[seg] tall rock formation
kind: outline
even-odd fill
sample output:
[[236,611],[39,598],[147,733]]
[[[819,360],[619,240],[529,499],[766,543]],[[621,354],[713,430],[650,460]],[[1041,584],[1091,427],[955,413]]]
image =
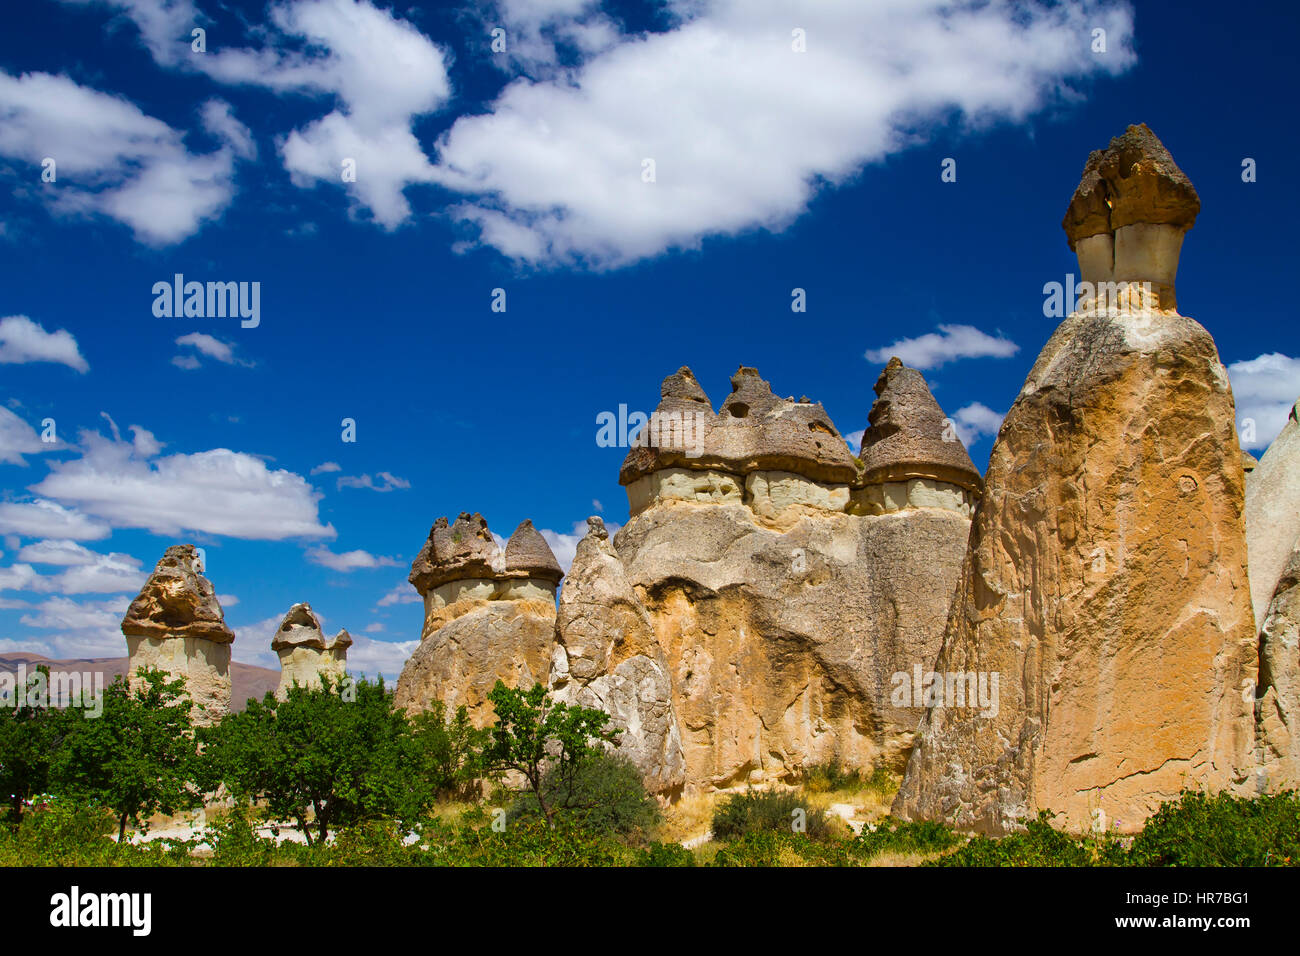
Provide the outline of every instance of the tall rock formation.
[[1259,630],[1260,669],[1257,734],[1259,753],[1259,789],[1271,791],[1300,787],[1300,401],[1292,407],[1285,426],[1247,477],[1245,514],[1250,563],[1250,584]]
[[[648,777],[656,787],[702,789],[793,777],[809,764],[833,760],[853,767],[902,766],[920,711],[915,701],[896,698],[897,677],[929,666],[936,654],[969,528],[969,507],[980,481],[959,443],[941,450],[943,417],[921,381],[927,406],[914,387],[920,376],[896,363],[881,376],[873,419],[882,422],[874,443],[887,444],[912,428],[923,433],[888,467],[866,476],[820,404],[776,397],[755,369],[741,368],[732,379],[732,392],[716,414],[689,368],[666,378],[645,439],[630,450],[619,476],[628,491],[631,517],[609,548],[598,526],[583,540],[561,603],[556,674],[610,698],[598,683],[639,690],[634,705],[618,705],[651,731],[637,736],[639,752],[663,763]],[[924,406],[924,421],[914,421],[908,398]],[[676,770],[679,744],[685,770]]]
[[236,636],[224,622],[224,615],[211,583],[203,574],[197,550],[192,544],[169,547],[127,612],[120,626],[127,642],[132,686],[137,683],[136,670],[141,667],[158,668],[173,677],[184,677],[186,690],[195,706],[192,712],[193,723],[200,726],[213,724],[229,713],[231,702],[231,644]]
[[529,687],[548,680],[555,631],[557,586],[563,574],[550,548],[530,521],[521,522],[502,551],[496,544],[482,515],[463,513],[450,526],[445,516],[434,523],[425,545],[413,563],[409,579],[424,599],[424,623],[421,642],[402,670],[395,693],[395,704],[413,714],[425,711],[436,698],[452,709],[466,705],[476,726],[487,726],[493,719],[487,696],[499,678],[509,686]]
[[1245,517],[1249,559],[1251,597],[1257,623],[1262,626],[1282,572],[1293,550],[1300,545],[1300,400],[1293,406],[1282,430],[1248,475],[1246,483]]
[[336,682],[346,677],[347,648],[354,642],[348,632],[343,628],[332,638],[324,636],[319,619],[307,603],[299,603],[292,606],[272,639],[271,646],[277,653],[281,666],[281,677],[275,696],[283,701],[294,684],[311,688],[320,688],[324,677]]
[[1191,184],[1149,129],[1137,125],[1090,157],[1063,224],[1085,280],[1078,309],[1061,324],[1036,361],[996,440],[936,672],[1000,675],[997,716],[981,717],[939,703],[927,710],[894,810],[905,817],[943,819],[963,828],[997,834],[1018,827],[1043,807],[1062,815],[1058,822],[1077,829],[1103,822],[1130,830],[1183,788],[1229,789],[1245,780],[1252,760],[1253,724],[1250,701],[1257,661],[1246,573],[1242,464],[1228,379],[1208,331],[1175,311],[1174,282],[1182,239],[1200,207]]

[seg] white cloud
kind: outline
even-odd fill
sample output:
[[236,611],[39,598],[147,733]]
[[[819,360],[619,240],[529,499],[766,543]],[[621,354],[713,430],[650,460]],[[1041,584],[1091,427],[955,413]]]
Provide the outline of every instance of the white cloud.
[[[432,181],[434,169],[410,129],[414,118],[439,109],[452,95],[443,52],[411,24],[363,0],[291,0],[271,6],[269,22],[251,31],[266,43],[261,48],[241,48],[232,43],[212,47],[205,55],[189,55],[188,47],[177,43],[177,37],[186,36],[199,15],[190,0],[174,0],[163,9],[145,0],[109,0],[136,22],[146,46],[161,66],[202,72],[222,83],[263,87],[274,92],[314,95],[332,99],[336,108],[283,138],[280,147],[281,157],[295,184],[305,187],[323,183],[345,186],[357,207],[367,209],[379,224],[391,230],[411,216],[404,192],[407,185]],[[356,181],[345,183],[341,177],[343,161],[355,161]],[[227,142],[237,142],[233,131],[226,131]],[[221,128],[215,118],[209,118],[209,127]]]
[[0,502],[0,533],[39,538],[66,538],[76,540],[97,540],[107,537],[111,530],[108,524],[98,521],[75,509],[68,508],[46,499],[38,499],[28,502]]
[[239,601],[238,597],[234,595],[224,594],[218,594],[217,597],[218,601],[224,609],[238,605]]
[[70,539],[43,539],[24,546],[16,556],[18,560],[30,563],[63,566],[70,566],[94,564],[98,554]]
[[235,159],[245,155],[250,136],[222,104],[203,106],[200,117],[222,144],[212,152],[196,155],[185,147],[182,133],[146,114],[128,100],[82,86],[65,76],[37,72],[14,76],[0,71],[0,155],[38,167],[46,157],[55,159],[57,180],[38,190],[53,210],[65,214],[104,215],[128,225],[140,241],[155,245],[172,244],[197,232],[203,222],[214,218],[227,206],[234,194],[233,175]]
[[389,684],[396,681],[405,664],[420,642],[416,639],[405,641],[386,641],[369,638],[362,635],[353,635],[354,644],[348,649],[347,671],[356,676],[364,675],[372,679],[381,674]]
[[934,369],[959,359],[992,357],[1003,358],[1015,355],[1019,350],[1018,344],[1000,336],[991,336],[970,325],[939,325],[939,332],[898,340],[891,345],[866,351],[865,358],[874,363],[885,363],[896,355],[904,364],[920,370]]
[[[51,465],[51,473],[32,489],[38,494],[75,504],[80,511],[120,528],[140,528],[171,537],[187,531],[255,540],[334,537],[334,527],[320,524],[317,506],[321,495],[301,476],[285,470],[271,470],[260,458],[222,448],[197,453],[150,457],[136,444],[105,438],[97,432],[81,433],[82,457]],[[32,536],[82,538],[90,535],[28,530]],[[0,506],[0,532],[6,531],[4,506]]]
[[364,550],[356,550],[340,553],[335,553],[324,547],[316,547],[307,550],[306,556],[311,562],[338,572],[350,572],[356,570],[400,566],[400,562],[392,558],[375,556]]
[[861,450],[861,442],[865,433],[865,429],[861,429],[848,433],[843,436],[846,442],[855,455],[859,454]]
[[[236,364],[248,366],[253,364],[236,358],[233,345],[205,333],[195,332],[178,337],[174,343],[180,346],[191,346],[199,353],[224,364]],[[172,362],[182,368],[191,369],[199,367],[200,363],[194,356],[181,355],[173,358]]]
[[380,607],[385,607],[402,604],[422,603],[422,597],[409,582],[404,581],[382,596],[376,604]]
[[1001,425],[1004,415],[996,412],[979,402],[974,402],[959,409],[950,415],[960,439],[968,448],[985,435],[996,435]]
[[99,601],[79,602],[62,597],[52,597],[29,607],[30,612],[19,619],[26,626],[59,633],[41,635],[38,640],[5,642],[13,650],[33,650],[56,659],[118,657],[125,657],[126,647],[119,625],[129,603],[129,597],[119,597]]
[[[1131,50],[1132,14],[1127,4],[1097,0],[1068,4],[999,0],[977,4],[935,0],[805,0],[703,0],[676,5],[682,22],[668,32],[632,37],[544,81],[516,80],[483,115],[462,116],[438,142],[437,180],[468,197],[452,214],[470,225],[480,241],[513,258],[544,264],[578,262],[613,267],[676,248],[698,248],[702,237],[783,228],[804,212],[819,187],[843,183],[869,164],[927,140],[928,125],[957,112],[971,126],[1022,120],[1063,96],[1068,82],[1124,71],[1136,60]],[[1103,57],[1090,52],[1091,30],[1106,28],[1110,51]],[[807,53],[792,52],[791,30],[795,24],[807,32]],[[656,182],[641,179],[646,157],[656,163]]]
[[[25,316],[17,315],[0,319],[0,364],[17,364],[35,362],[52,362],[66,365],[82,373],[89,370],[88,364],[80,353],[76,340],[71,333],[61,329],[52,333],[47,333],[42,326]],[[0,101],[0,154],[3,154],[3,103]],[[0,85],[4,75],[0,74]]]
[[[1290,412],[1300,396],[1300,359],[1274,352],[1263,354],[1253,359],[1231,363],[1227,368],[1235,400],[1238,430],[1243,448],[1258,449],[1267,447],[1283,428]],[[1254,423],[1254,436],[1252,440],[1246,425],[1248,419]]]
[[401,489],[407,489],[411,487],[409,481],[393,475],[385,471],[377,473],[382,482],[378,485],[368,473],[358,476],[342,476],[337,481],[337,487],[340,491],[345,488],[363,488],[383,493]]
[[9,409],[0,406],[0,464],[13,464],[26,467],[27,463],[23,456],[61,449],[65,446],[60,442],[43,442],[37,431]]
[[342,470],[338,463],[327,461],[311,469],[309,475],[314,476],[322,473],[337,472]]
[[365,631],[367,633],[377,633],[385,631],[385,625],[381,622],[375,621],[366,626]]

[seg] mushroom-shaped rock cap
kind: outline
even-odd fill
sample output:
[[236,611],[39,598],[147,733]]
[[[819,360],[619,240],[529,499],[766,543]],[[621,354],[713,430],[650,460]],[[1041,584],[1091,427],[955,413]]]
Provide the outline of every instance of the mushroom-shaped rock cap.
[[168,548],[138,595],[129,607],[121,624],[123,635],[154,638],[187,637],[203,638],[219,643],[231,643],[235,636],[224,620],[224,614],[210,581],[203,575],[197,549],[191,545],[176,545]]
[[1144,124],[1129,126],[1125,133],[1112,139],[1108,149],[1092,151],[1087,160],[1081,180],[1072,198],[1062,224],[1072,250],[1078,240],[1101,234],[1108,234],[1133,223],[1168,224],[1190,230],[1199,212],[1200,202],[1193,185],[1155,134]]
[[505,571],[508,576],[538,578],[557,583],[563,577],[563,573],[550,547],[529,519],[525,519],[514,531],[508,541],[505,550]]
[[413,563],[408,580],[422,594],[439,585],[450,581],[474,578],[496,578],[504,566],[500,550],[489,532],[485,519],[479,514],[461,513],[454,523],[449,526],[446,517],[441,517],[435,522],[423,547]]
[[669,467],[724,470],[742,475],[757,470],[781,470],[832,483],[851,483],[856,472],[850,451],[820,403],[778,398],[754,368],[741,367],[731,379],[732,391],[716,416],[712,414],[706,395],[688,368],[683,368],[663,381],[660,404],[643,433],[651,437],[634,443],[620,470],[620,482],[626,485],[647,474]]
[[353,641],[346,630],[342,630],[333,638],[327,638],[322,632],[319,618],[315,614],[308,603],[299,603],[292,606],[280,625],[271,643],[272,649],[279,650],[283,648],[308,647],[324,650],[350,646]]
[[927,478],[951,483],[978,492],[982,489],[982,478],[919,371],[905,366],[899,358],[892,357],[873,387],[877,397],[869,414],[869,426],[864,433],[860,458],[864,467],[861,483],[865,485],[916,478]]

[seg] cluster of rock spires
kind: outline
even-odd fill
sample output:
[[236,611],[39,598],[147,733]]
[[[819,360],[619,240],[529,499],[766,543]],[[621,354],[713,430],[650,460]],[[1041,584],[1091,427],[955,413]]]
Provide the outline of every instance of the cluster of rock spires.
[[[1063,223],[1088,289],[1042,351],[999,432],[983,479],[919,373],[893,358],[878,378],[860,453],[855,457],[819,403],[778,398],[754,368],[740,368],[718,412],[687,367],[664,379],[659,407],[620,470],[632,517],[612,540],[600,518],[591,518],[567,576],[529,520],[500,548],[480,514],[437,519],[408,578],[424,600],[423,638],[399,678],[394,703],[416,713],[437,699],[487,725],[492,685],[545,683],[557,697],[607,710],[623,733],[618,746],[660,795],[793,778],[816,762],[905,772],[894,813],[989,833],[1007,833],[1046,808],[1067,826],[1137,828],[1158,804],[1188,787],[1256,794],[1300,783],[1300,405],[1259,463],[1239,449],[1230,384],[1208,331],[1176,310],[1175,283],[1180,247],[1200,208],[1194,188],[1152,132],[1138,125],[1090,156]],[[170,665],[198,680],[206,712],[221,714],[221,671],[232,637],[190,547],[170,548],[123,622],[133,659]],[[286,684],[342,671],[349,637],[326,640],[308,605],[294,605],[276,637]]]

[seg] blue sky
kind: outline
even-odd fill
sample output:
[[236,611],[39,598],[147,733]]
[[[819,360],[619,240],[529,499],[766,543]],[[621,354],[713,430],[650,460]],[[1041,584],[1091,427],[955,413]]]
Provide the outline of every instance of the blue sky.
[[[1088,153],[1136,121],[1151,125],[1199,190],[1203,210],[1183,249],[1178,305],[1214,334],[1260,454],[1300,391],[1295,304],[1277,288],[1295,266],[1298,135],[1287,103],[1299,16],[1291,3],[1257,4],[1234,16],[1207,2],[1000,3],[701,0],[623,4],[546,0],[385,7],[355,0],[215,3],[211,0],[35,0],[7,12],[0,51],[0,648],[61,656],[121,655],[120,614],[169,543],[200,544],[244,661],[273,665],[269,635],[292,603],[303,600],[359,639],[351,655],[358,668],[395,675],[419,636],[421,614],[406,570],[436,517],[479,510],[501,536],[531,517],[566,562],[587,514],[622,524],[628,509],[616,475],[625,450],[596,444],[600,412],[654,409],[662,377],[689,364],[718,406],[738,364],[757,366],[779,394],[819,399],[846,436],[864,428],[878,370],[892,353],[921,368],[983,468],[997,425],[1057,321],[1043,315],[1043,286],[1077,269],[1059,224]],[[155,316],[153,287],[180,272],[188,281],[259,282],[259,319]],[[793,289],[805,289],[807,312],[791,312]],[[956,160],[956,182],[941,181],[944,159]]]

